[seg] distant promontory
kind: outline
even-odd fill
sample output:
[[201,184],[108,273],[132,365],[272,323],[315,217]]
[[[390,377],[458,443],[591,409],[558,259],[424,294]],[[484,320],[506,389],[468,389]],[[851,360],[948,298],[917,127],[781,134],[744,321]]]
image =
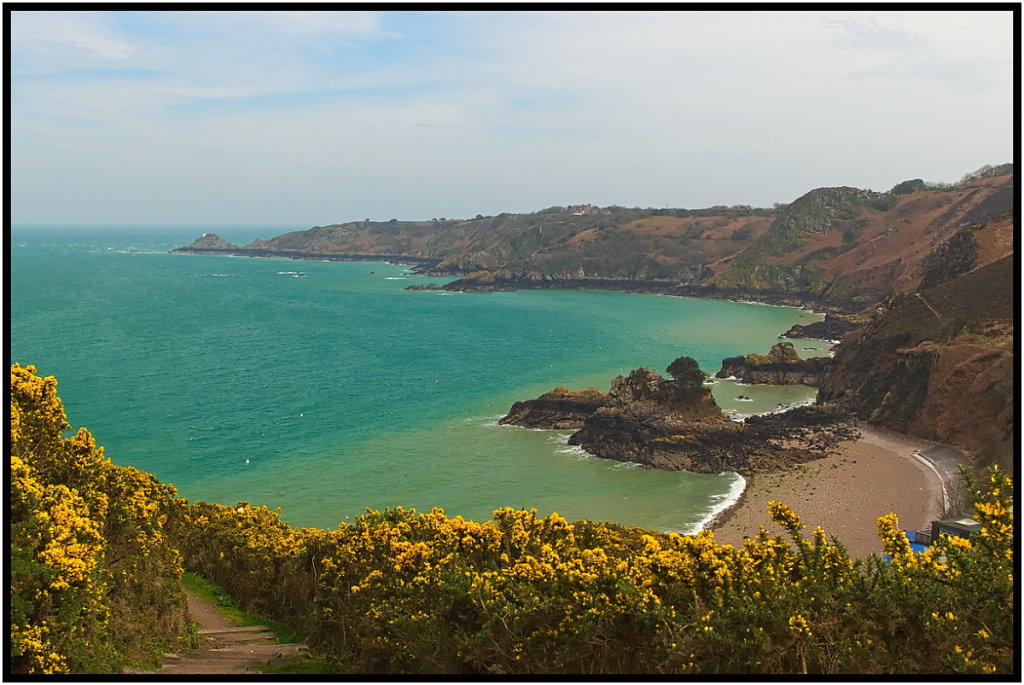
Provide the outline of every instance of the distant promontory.
[[[602,207],[586,204],[555,206],[529,213],[450,219],[358,221],[309,228],[238,247],[211,234],[172,252],[326,260],[384,260],[415,265],[420,274],[457,279],[441,287],[447,290],[514,290],[524,288],[594,288],[748,300],[803,306],[834,313],[855,313],[886,298],[892,291],[912,292],[940,274],[969,267],[976,228],[1013,211],[1013,165],[985,166],[952,185],[929,185],[915,178],[884,192],[845,186],[813,189],[789,203],[761,209],[746,205],[716,206],[702,209]],[[984,244],[976,253],[988,259]]]

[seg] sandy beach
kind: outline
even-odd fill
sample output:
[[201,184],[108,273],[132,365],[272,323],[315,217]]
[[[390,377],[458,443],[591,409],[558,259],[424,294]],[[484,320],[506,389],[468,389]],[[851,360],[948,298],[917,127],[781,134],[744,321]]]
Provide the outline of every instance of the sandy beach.
[[817,525],[844,543],[853,558],[862,558],[882,551],[877,535],[876,520],[880,516],[894,511],[904,529],[924,529],[941,514],[942,486],[940,478],[934,470],[914,456],[913,452],[931,447],[929,443],[878,431],[862,425],[860,439],[843,443],[838,454],[784,470],[756,474],[747,479],[747,486],[739,502],[721,516],[712,526],[719,543],[742,544],[744,536],[757,536],[760,525],[765,525],[771,535],[786,533],[769,520],[767,505],[769,500],[778,500],[790,505],[807,527],[807,537]]

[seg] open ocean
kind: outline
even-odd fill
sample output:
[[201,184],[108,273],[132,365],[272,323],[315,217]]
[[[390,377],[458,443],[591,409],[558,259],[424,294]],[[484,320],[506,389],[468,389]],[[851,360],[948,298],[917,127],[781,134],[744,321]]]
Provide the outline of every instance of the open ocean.
[[[72,426],[87,426],[113,462],[142,469],[175,486],[184,498],[231,504],[240,501],[282,509],[282,517],[292,525],[334,528],[342,518],[385,507],[443,508],[448,515],[483,520],[503,506],[672,531],[691,532],[738,496],[744,481],[734,474],[708,475],[658,471],[591,457],[565,443],[569,432],[537,431],[495,424],[515,400],[533,398],[557,386],[608,389],[611,378],[645,364],[661,372],[680,354],[695,357],[703,370],[715,373],[724,357],[766,351],[793,324],[821,320],[821,315],[786,307],[601,291],[525,291],[509,293],[453,293],[403,290],[408,285],[446,280],[410,275],[410,267],[379,262],[329,262],[167,254],[210,230],[239,245],[294,229],[14,227],[10,243],[10,361],[36,365],[41,375],[54,375]],[[722,409],[742,415],[810,401],[815,391],[802,387],[741,386],[721,380],[712,388]],[[825,354],[826,342],[795,340],[800,356]]]

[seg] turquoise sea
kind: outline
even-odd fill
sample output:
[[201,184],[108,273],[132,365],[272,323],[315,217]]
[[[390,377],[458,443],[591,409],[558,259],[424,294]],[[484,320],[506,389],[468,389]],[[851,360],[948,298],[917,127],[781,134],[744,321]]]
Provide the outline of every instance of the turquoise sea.
[[[452,293],[403,290],[409,284],[445,281],[411,275],[410,267],[380,262],[328,262],[167,254],[209,230],[239,244],[278,235],[291,228],[182,228],[14,227],[10,243],[10,361],[36,365],[42,375],[55,375],[72,426],[88,426],[114,463],[135,466],[175,485],[183,497],[230,504],[241,501],[281,508],[283,518],[294,525],[334,528],[340,520],[383,507],[443,508],[449,515],[484,520],[501,505],[680,532],[690,532],[740,493],[743,479],[731,473],[715,476],[655,471],[592,457],[566,444],[567,432],[537,431],[495,424],[515,400],[532,398],[558,385],[607,389],[612,378],[644,364],[661,371],[680,354],[694,356],[705,371],[716,372],[723,357],[767,350],[789,326],[822,318],[808,311],[755,304],[597,291],[526,291],[510,293]],[[720,380],[713,389],[722,408],[740,416],[809,400],[813,389],[747,386]],[[827,342],[799,340],[795,345],[804,357],[824,353]]]

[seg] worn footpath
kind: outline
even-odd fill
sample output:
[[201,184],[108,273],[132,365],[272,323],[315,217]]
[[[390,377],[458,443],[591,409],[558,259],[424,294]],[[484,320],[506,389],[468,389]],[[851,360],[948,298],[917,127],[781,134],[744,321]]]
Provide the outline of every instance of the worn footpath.
[[187,589],[190,616],[200,625],[198,632],[199,648],[164,655],[160,669],[153,671],[130,669],[129,674],[257,674],[263,666],[283,660],[287,657],[305,652],[307,647],[303,643],[275,644],[273,634],[264,626],[235,626],[214,605]]

